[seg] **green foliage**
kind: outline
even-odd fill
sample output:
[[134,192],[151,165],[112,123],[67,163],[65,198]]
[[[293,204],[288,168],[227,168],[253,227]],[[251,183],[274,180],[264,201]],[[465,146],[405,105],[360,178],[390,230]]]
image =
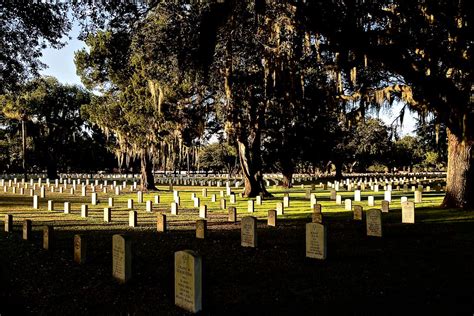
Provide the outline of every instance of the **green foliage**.
[[[54,77],[45,77],[30,81],[23,85],[18,93],[5,94],[1,96],[2,102],[0,109],[3,113],[13,118],[4,122],[7,127],[3,132],[2,139],[7,147],[7,161],[3,167],[14,171],[17,164],[20,140],[19,135],[18,120],[27,120],[27,128],[29,160],[32,167],[39,171],[46,168],[51,179],[56,177],[58,167],[64,171],[78,168],[81,164],[83,168],[97,168],[100,160],[80,159],[93,156],[88,150],[95,151],[96,156],[107,157],[100,148],[104,146],[103,142],[95,143],[91,140],[91,136],[85,128],[84,121],[80,114],[81,106],[90,102],[90,94],[80,87],[60,84]],[[105,159],[109,164],[111,160]],[[97,134],[93,130],[92,135]]]
[[420,163],[423,158],[423,152],[419,145],[418,138],[411,136],[406,136],[394,142],[394,149],[392,157],[394,165],[400,168],[406,167],[411,168],[415,165]]
[[235,148],[227,144],[223,143],[213,143],[215,144],[210,144],[202,148],[199,157],[199,163],[200,167],[207,171],[221,172],[225,172],[231,175],[235,172],[238,167],[238,157]]
[[387,161],[387,157],[391,147],[391,136],[388,128],[380,119],[369,119],[359,123],[351,130],[351,137],[347,148],[349,151],[354,153],[354,157],[359,165],[363,170],[368,167],[371,163],[382,163]]
[[[110,111],[121,116],[111,115],[112,120],[119,126],[136,124],[136,132],[125,131],[118,138],[137,143],[131,135],[144,135],[147,131],[140,131],[139,125],[152,126],[152,122],[138,119],[141,114],[160,120],[149,111],[138,112],[131,109],[138,107],[142,110],[152,104],[163,116],[161,130],[165,121],[176,132],[158,140],[169,144],[170,154],[176,147],[176,141],[191,146],[204,134],[208,119],[220,118],[231,141],[237,141],[245,152],[240,154],[254,171],[259,169],[261,147],[265,152],[266,165],[270,168],[293,170],[295,166],[308,161],[321,159],[340,160],[358,160],[362,170],[375,160],[387,161],[386,153],[389,149],[389,132],[378,129],[371,123],[358,125],[363,120],[368,103],[378,107],[387,98],[410,101],[409,91],[396,85],[403,82],[392,69],[382,67],[382,62],[374,58],[368,65],[364,65],[363,53],[352,51],[353,43],[342,37],[335,42],[331,41],[335,30],[346,32],[352,27],[359,29],[374,22],[369,18],[365,20],[353,20],[352,15],[363,16],[363,12],[377,12],[381,16],[387,16],[384,5],[351,5],[352,11],[345,11],[341,20],[333,17],[335,7],[342,4],[304,4],[274,3],[263,6],[253,3],[232,2],[223,5],[194,4],[187,6],[163,3],[152,5],[144,15],[132,10],[123,23],[114,23],[124,8],[109,8],[111,23],[96,23],[103,30],[90,33],[87,42],[90,47],[89,51],[84,50],[77,55],[76,62],[85,83],[90,86],[109,88],[111,102],[128,103]],[[316,18],[329,23],[334,28],[322,29]],[[209,104],[215,104],[216,116],[207,115],[214,108]],[[328,148],[314,156],[315,148]],[[372,32],[357,36],[366,36],[372,41]],[[332,141],[320,141],[327,134]],[[305,10],[319,5],[318,11]],[[331,123],[325,124],[324,119],[330,118]],[[140,139],[141,145],[149,144]]]
[[83,48],[75,53],[75,61],[77,74],[81,77],[81,81],[88,89],[93,90],[95,89],[101,92],[111,89],[126,83],[131,73],[131,69],[127,67],[128,59],[128,53],[130,42],[129,34],[119,33],[114,34],[107,30],[106,32],[99,32],[95,34],[91,34],[84,40],[89,49]]
[[21,172],[21,142],[18,136],[18,124],[16,121],[3,119],[0,125],[4,127],[0,129],[0,172],[14,172],[18,173]]
[[[120,165],[124,162],[128,165],[135,159],[152,161],[163,168],[170,169],[183,166],[184,161],[196,163],[197,151],[192,147],[198,145],[205,132],[206,112],[202,110],[209,107],[206,94],[200,87],[193,83],[193,78],[189,72],[183,71],[188,67],[186,63],[195,60],[185,53],[192,42],[182,40],[185,34],[190,34],[195,24],[191,14],[178,15],[189,10],[182,6],[169,4],[160,4],[137,22],[138,16],[122,22],[119,28],[113,21],[117,16],[111,18],[111,23],[102,24],[98,23],[94,33],[89,33],[86,42],[89,48],[76,53],[75,61],[82,80],[89,88],[100,91],[101,95],[94,98],[92,103],[83,110],[88,119],[107,133],[115,137],[117,144],[113,151],[119,159]],[[119,10],[109,8],[113,14],[120,14]],[[146,167],[150,172],[151,164],[147,163]]]
[[0,40],[2,44],[0,47],[0,93],[4,93],[13,91],[29,78],[38,74],[38,71],[45,66],[38,60],[42,55],[42,50],[48,46],[56,48],[63,46],[62,37],[70,30],[70,23],[67,17],[67,4],[49,4],[40,2],[32,3],[25,1],[1,1],[0,6],[1,15],[0,24]]
[[425,152],[432,152],[436,153],[438,157],[437,162],[438,164],[445,165],[447,161],[447,136],[446,125],[437,123],[432,119],[430,120],[420,120],[417,124],[416,132],[419,141],[418,146]]
[[425,158],[423,162],[424,165],[429,168],[433,168],[438,166],[439,157],[438,153],[430,151],[425,153]]
[[386,165],[375,163],[377,164],[370,165],[367,169],[368,172],[381,173],[387,172],[389,171],[387,166]]

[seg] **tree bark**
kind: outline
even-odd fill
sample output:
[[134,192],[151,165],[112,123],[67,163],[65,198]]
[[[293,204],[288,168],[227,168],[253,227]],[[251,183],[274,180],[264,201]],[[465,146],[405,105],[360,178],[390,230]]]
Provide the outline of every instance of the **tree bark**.
[[27,160],[26,153],[26,119],[22,119],[21,121],[22,133],[22,162],[23,176],[25,181],[27,181],[27,171],[26,158]]
[[255,166],[256,162],[252,161],[250,151],[248,146],[244,143],[240,141],[237,141],[239,154],[240,163],[244,180],[244,197],[257,197],[261,192],[265,196],[271,196],[271,194],[266,190],[264,185],[263,176],[260,169]]
[[473,149],[474,139],[462,139],[448,129],[448,158],[447,181],[446,194],[442,206],[449,208],[453,208],[474,209],[474,164]]
[[53,180],[58,178],[57,168],[57,164],[55,159],[51,157],[50,158],[47,163],[47,175],[48,179]]
[[336,171],[335,178],[339,180],[340,178],[341,180],[343,176],[342,173],[342,166],[343,166],[342,162],[337,161],[334,163]]
[[141,190],[144,191],[153,191],[157,190],[157,189],[154,183],[154,178],[152,170],[153,170],[153,166],[150,158],[148,154],[146,152],[141,155],[141,173],[140,177],[141,185]]
[[285,188],[291,188],[292,186],[292,177],[293,173],[283,173],[283,181],[282,186]]
[[57,167],[56,150],[56,146],[54,145],[54,141],[49,135],[46,140],[46,145],[45,143],[44,147],[47,151],[45,154],[46,161],[47,177],[51,180],[57,179],[58,178]]

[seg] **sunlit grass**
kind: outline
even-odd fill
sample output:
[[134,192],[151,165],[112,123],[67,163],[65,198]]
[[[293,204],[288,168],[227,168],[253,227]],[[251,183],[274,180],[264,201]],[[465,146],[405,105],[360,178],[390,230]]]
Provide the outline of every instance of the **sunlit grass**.
[[[254,216],[261,220],[265,220],[269,210],[276,209],[277,202],[282,202],[285,192],[290,194],[290,207],[285,208],[284,215],[279,215],[279,221],[287,219],[311,219],[311,207],[309,199],[305,198],[305,188],[298,187],[287,189],[272,187],[268,189],[273,197],[264,199],[262,205],[254,204],[255,212],[248,212],[248,199],[239,197],[241,189],[234,187],[232,191],[236,194],[236,203],[232,204],[228,196],[221,197],[221,192],[225,192],[225,187],[207,187],[207,197],[202,197],[202,186],[174,186],[180,193],[180,202],[178,216],[170,215],[170,206],[173,201],[173,192],[168,191],[168,186],[159,186],[159,192],[143,193],[143,203],[138,203],[137,193],[123,192],[118,196],[110,192],[106,194],[98,192],[99,205],[93,206],[91,202],[91,192],[88,187],[87,197],[82,197],[79,189],[74,196],[67,190],[63,193],[56,192],[52,193],[47,190],[46,198],[40,200],[40,209],[35,211],[32,207],[32,197],[27,194],[23,195],[17,194],[0,192],[0,215],[13,214],[15,224],[19,225],[24,219],[32,219],[34,227],[53,225],[58,229],[77,230],[122,230],[128,227],[129,210],[126,205],[129,198],[134,200],[134,209],[138,214],[138,227],[132,229],[154,229],[156,221],[156,212],[163,212],[167,214],[167,222],[175,229],[193,229],[195,221],[199,219],[199,209],[194,207],[194,203],[191,199],[191,193],[195,193],[200,199],[200,203],[207,205],[210,230],[213,224],[226,224],[227,220],[228,208],[232,206],[236,207],[239,219],[245,216]],[[445,192],[423,192],[423,203],[416,203],[416,221],[429,223],[443,221],[473,220],[473,214],[460,214],[452,210],[439,209]],[[342,191],[338,192],[342,197],[343,204],[339,205],[334,201],[330,201],[330,190],[316,189],[314,192],[326,218],[352,218],[352,213],[344,210],[344,199],[354,199],[354,192]],[[405,195],[410,201],[414,201],[414,191],[396,191],[392,192],[392,200],[389,214],[383,214],[386,218],[395,222],[399,221],[401,208],[400,198]],[[370,208],[381,208],[381,202],[384,198],[384,192],[362,191],[362,202],[353,202],[353,206],[360,205],[366,210]],[[108,197],[114,198],[114,205],[112,209],[112,223],[103,222],[103,209],[108,206]],[[89,217],[83,219],[80,215],[81,204],[87,204],[89,209]],[[153,213],[146,212],[144,203],[150,199],[153,203]],[[55,205],[55,211],[47,211],[47,200],[53,200]],[[71,203],[71,214],[64,214],[64,205],[66,201]],[[375,207],[369,207],[367,199],[370,195],[374,196],[375,202]],[[219,203],[222,198],[226,199],[227,208],[222,210]],[[160,195],[160,203],[155,205],[154,200],[155,195]],[[216,194],[216,202],[211,201],[211,194]]]

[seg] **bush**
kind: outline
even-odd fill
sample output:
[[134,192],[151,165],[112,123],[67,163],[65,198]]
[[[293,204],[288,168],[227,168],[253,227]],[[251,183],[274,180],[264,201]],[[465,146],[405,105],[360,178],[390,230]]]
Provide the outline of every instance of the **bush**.
[[367,171],[372,172],[379,172],[377,173],[384,172],[388,172],[389,170],[389,168],[385,165],[377,163],[368,167]]

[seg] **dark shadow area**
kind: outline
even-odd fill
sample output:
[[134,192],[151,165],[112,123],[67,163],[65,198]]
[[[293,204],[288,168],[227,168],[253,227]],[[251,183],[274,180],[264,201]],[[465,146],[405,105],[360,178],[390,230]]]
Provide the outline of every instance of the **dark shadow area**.
[[[54,251],[42,251],[42,232],[36,228],[30,241],[22,241],[19,225],[11,235],[2,233],[0,238],[1,296],[0,313],[5,314],[153,314],[180,315],[184,312],[173,305],[173,253],[178,250],[191,249],[201,254],[204,261],[204,314],[228,314],[232,315],[265,314],[275,315],[300,313],[311,314],[389,314],[410,313],[414,306],[423,306],[424,313],[447,314],[471,313],[474,308],[473,275],[474,219],[472,215],[464,211],[419,209],[416,216],[417,224],[400,224],[400,210],[383,215],[383,238],[366,237],[365,222],[353,222],[351,212],[325,214],[324,218],[328,231],[328,258],[324,261],[305,258],[305,236],[304,225],[309,219],[281,220],[276,228],[267,227],[263,219],[258,222],[258,246],[255,250],[240,247],[240,224],[212,225],[205,240],[195,239],[194,225],[190,224],[188,230],[176,230],[169,224],[169,233],[156,233],[153,226],[136,229],[91,230],[86,227],[81,231],[56,230]],[[133,243],[133,277],[129,283],[120,286],[111,276],[111,261],[112,236],[115,232],[131,236]],[[87,261],[83,266],[73,263],[73,236],[78,233],[87,238]]]

